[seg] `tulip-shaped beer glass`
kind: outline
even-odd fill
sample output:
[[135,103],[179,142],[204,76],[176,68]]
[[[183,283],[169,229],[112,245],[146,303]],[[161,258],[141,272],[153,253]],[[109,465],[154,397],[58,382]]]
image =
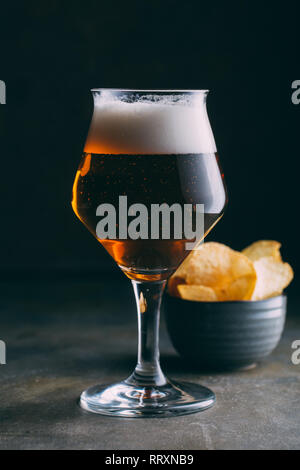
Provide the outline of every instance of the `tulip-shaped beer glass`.
[[93,89],[94,112],[82,159],[74,181],[72,207],[77,216],[105,248],[133,284],[138,313],[138,361],[134,372],[122,382],[108,386],[97,385],[83,392],[80,401],[82,408],[95,413],[125,417],[161,417],[195,412],[211,407],[215,400],[214,393],[208,389],[196,384],[174,382],[167,379],[160,368],[158,339],[159,333],[159,314],[162,295],[168,278],[197,244],[221,217],[226,201],[225,189],[216,153],[215,143],[206,110],[206,90],[143,90]]

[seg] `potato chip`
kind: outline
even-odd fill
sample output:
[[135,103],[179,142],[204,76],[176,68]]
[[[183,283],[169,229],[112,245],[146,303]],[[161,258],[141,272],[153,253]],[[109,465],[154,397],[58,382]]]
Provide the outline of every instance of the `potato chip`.
[[255,261],[261,258],[271,256],[277,261],[281,261],[280,249],[281,245],[279,242],[270,240],[262,240],[253,243],[242,251],[243,254],[253,261]]
[[276,261],[272,256],[267,256],[254,261],[254,265],[257,275],[257,282],[252,296],[252,300],[261,300],[281,294],[284,288],[290,283],[293,278],[293,271],[290,264]]
[[212,288],[200,285],[193,285],[179,284],[177,287],[180,297],[186,300],[199,301],[216,301],[219,299],[218,298],[216,294]]
[[280,252],[281,245],[278,241],[262,240],[252,244],[239,253],[220,243],[211,242],[200,245],[197,249],[193,250],[169,281],[168,288],[169,294],[191,300],[208,301],[260,300],[266,298],[281,295],[283,290],[291,281],[293,277],[293,271],[289,264],[282,262]]
[[188,267],[185,278],[187,285],[198,285],[210,287],[216,292],[219,300],[246,300],[250,299],[255,288],[256,274],[253,263],[245,255],[233,250],[226,246],[215,242],[209,242],[201,245],[188,259]]
[[170,278],[168,282],[168,291],[170,295],[175,296],[180,296],[179,293],[177,289],[178,284],[186,284],[185,280],[189,266],[189,260],[193,254],[192,250],[185,260],[181,264],[176,271]]
[[256,281],[253,282],[253,278],[252,274],[249,276],[244,276],[236,279],[224,287],[222,288],[214,287],[215,291],[217,295],[219,301],[227,301],[246,300],[250,300],[254,290]]
[[175,276],[173,276],[169,279],[168,284],[168,293],[172,296],[180,296],[180,295],[177,288],[179,284],[183,284],[185,283],[185,279],[181,277]]

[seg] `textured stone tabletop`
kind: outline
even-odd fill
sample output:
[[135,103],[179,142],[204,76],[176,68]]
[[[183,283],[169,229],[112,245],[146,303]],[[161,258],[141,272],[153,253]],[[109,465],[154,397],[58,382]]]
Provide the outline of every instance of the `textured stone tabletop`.
[[109,383],[127,377],[135,365],[137,343],[135,305],[130,283],[125,279],[112,282],[80,281],[57,282],[30,281],[1,283],[0,312],[0,339],[5,341],[7,349],[7,364],[0,367],[0,449],[148,449],[152,450],[227,449],[300,449],[300,367],[291,363],[291,343],[300,337],[300,312],[296,301],[289,300],[287,325],[281,343],[273,354],[254,369],[241,372],[206,374],[185,370],[169,341],[163,324],[161,330],[161,356],[163,369],[170,377],[197,382],[212,388],[217,396],[217,404],[212,408],[204,412],[181,417],[140,420],[114,418],[87,414],[78,407],[77,400],[82,390],[95,383]]

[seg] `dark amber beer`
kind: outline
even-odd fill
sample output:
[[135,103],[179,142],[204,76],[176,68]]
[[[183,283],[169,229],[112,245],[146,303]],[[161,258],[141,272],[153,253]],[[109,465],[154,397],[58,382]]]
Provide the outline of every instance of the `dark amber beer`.
[[[149,280],[165,279],[176,269],[179,264],[190,252],[186,248],[186,243],[195,239],[187,240],[183,232],[182,239],[175,239],[173,230],[174,220],[170,218],[171,227],[170,234],[170,239],[162,239],[161,230],[159,239],[153,240],[149,232],[149,239],[121,239],[118,235],[113,239],[101,239],[97,236],[96,229],[99,218],[96,214],[97,207],[101,204],[106,203],[111,204],[118,209],[120,195],[127,196],[128,207],[133,204],[140,203],[145,205],[151,215],[151,204],[166,204],[170,207],[177,203],[184,209],[185,205],[190,204],[193,212],[197,204],[204,204],[204,222],[203,235],[207,234],[222,214],[224,203],[224,194],[223,183],[215,153],[174,155],[131,155],[104,155],[85,153],[80,164],[74,184],[72,205],[75,212],[80,219],[90,231],[101,243],[129,278]],[[169,222],[162,217],[159,223],[161,227]],[[211,179],[206,179],[209,172]]]

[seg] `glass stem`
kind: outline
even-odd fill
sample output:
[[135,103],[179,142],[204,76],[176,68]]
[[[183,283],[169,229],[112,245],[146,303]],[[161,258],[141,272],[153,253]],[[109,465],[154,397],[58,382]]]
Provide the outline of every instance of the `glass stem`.
[[167,380],[161,369],[159,361],[159,330],[160,308],[163,292],[167,281],[151,282],[132,281],[137,305],[138,323],[138,358],[137,365],[132,375],[125,382],[139,386],[159,386],[167,384]]

